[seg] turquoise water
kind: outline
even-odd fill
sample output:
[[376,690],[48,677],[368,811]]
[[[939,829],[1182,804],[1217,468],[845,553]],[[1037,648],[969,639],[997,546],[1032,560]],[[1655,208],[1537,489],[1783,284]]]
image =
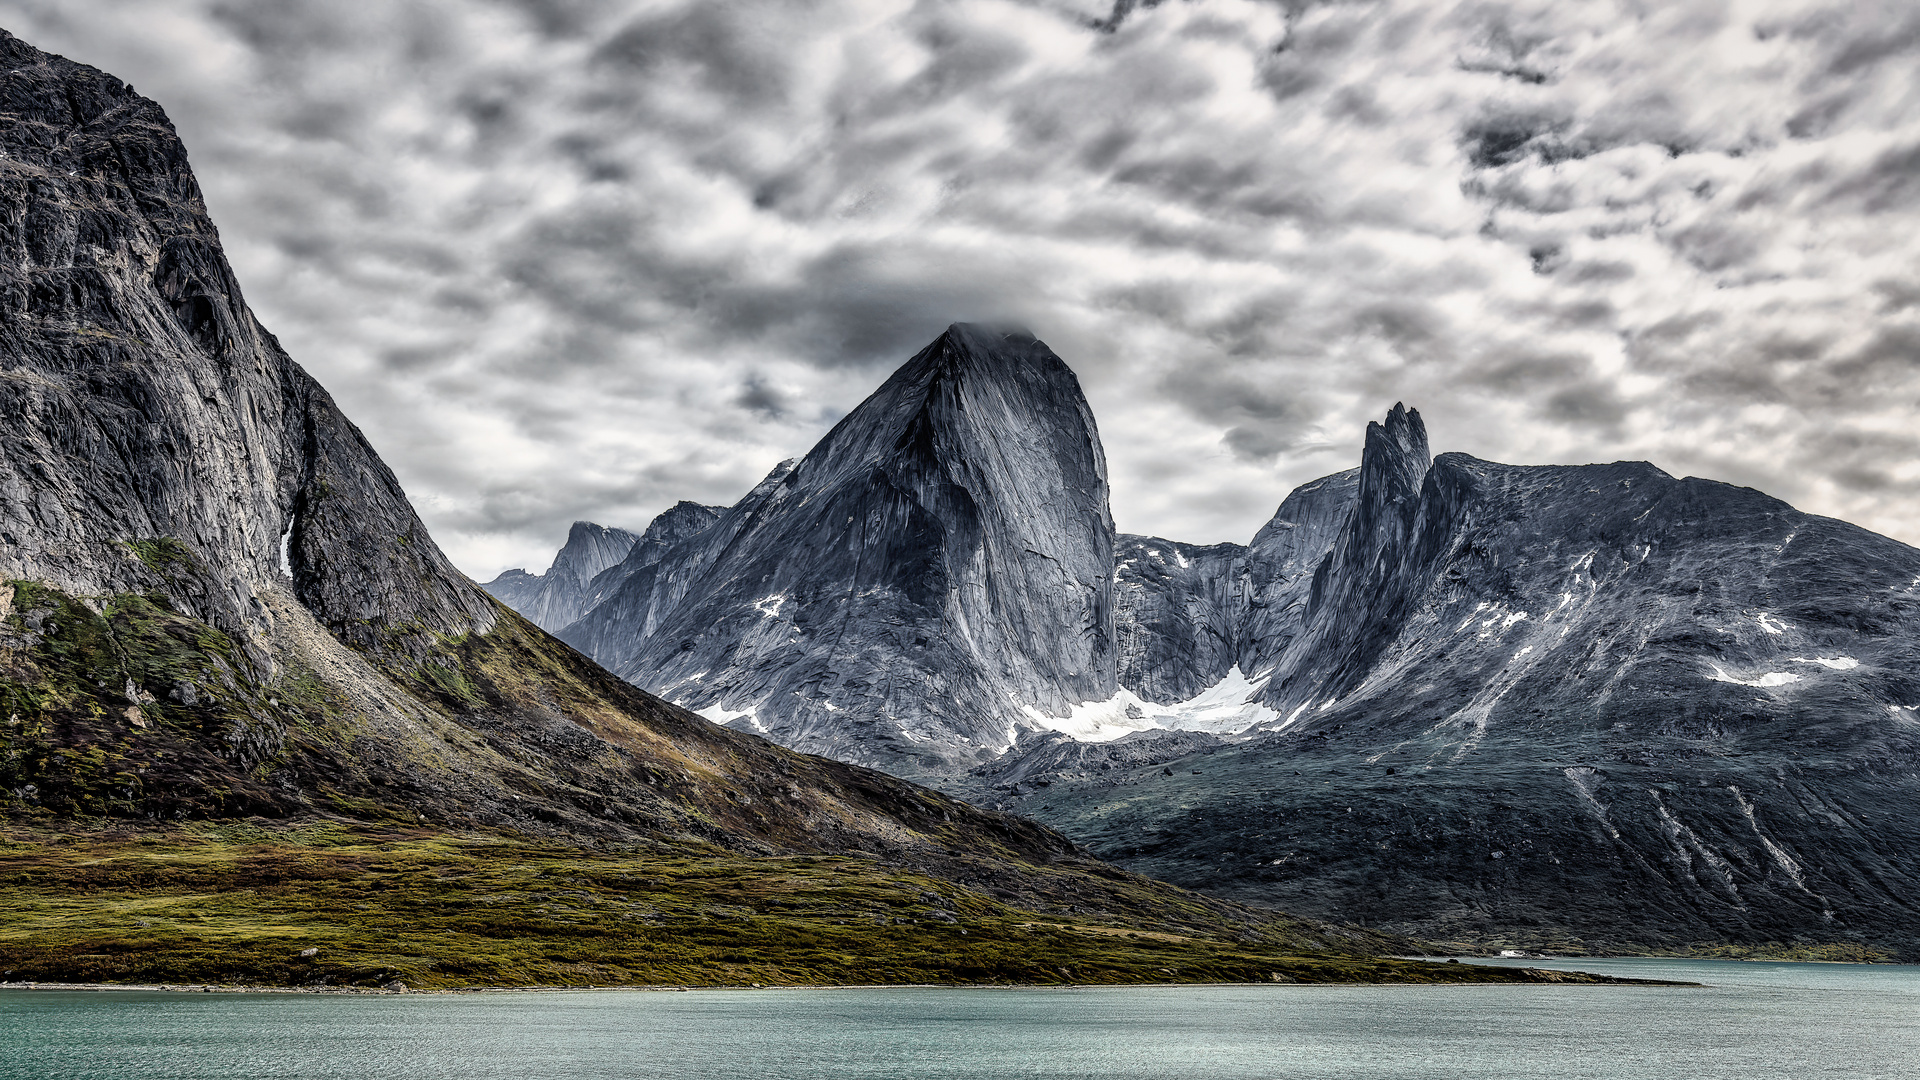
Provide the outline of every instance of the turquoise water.
[[11,1078],[244,1078],[478,1080],[497,1078],[742,1078],[784,1080],[823,1078],[1204,1078],[1218,1080],[1293,1078],[1577,1078],[1688,1080],[1758,1076],[1888,1078],[1920,1075],[1920,968],[1644,960],[1516,962],[1710,983],[1699,989],[1619,987],[1243,987],[960,990],[902,989],[551,993],[389,996],[167,994],[146,992],[0,991],[0,1077]]

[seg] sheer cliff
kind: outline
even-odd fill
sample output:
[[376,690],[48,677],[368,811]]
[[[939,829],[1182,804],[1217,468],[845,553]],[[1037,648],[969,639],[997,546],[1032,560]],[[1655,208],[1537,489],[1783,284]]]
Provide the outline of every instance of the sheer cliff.
[[786,463],[716,523],[629,579],[561,636],[616,672],[675,700],[792,747],[882,766],[909,775],[938,771],[1008,747],[1031,712],[1064,716],[1076,703],[1110,698],[1116,690],[1112,587],[1114,531],[1109,517],[1104,456],[1077,378],[1051,350],[1026,333],[957,323],[900,369],[796,463]]
[[592,580],[603,571],[624,561],[641,537],[622,529],[604,527],[591,522],[575,521],[570,529],[568,539],[544,574],[532,574],[523,569],[509,570],[483,585],[483,589],[545,630],[555,631],[571,623],[582,614]]

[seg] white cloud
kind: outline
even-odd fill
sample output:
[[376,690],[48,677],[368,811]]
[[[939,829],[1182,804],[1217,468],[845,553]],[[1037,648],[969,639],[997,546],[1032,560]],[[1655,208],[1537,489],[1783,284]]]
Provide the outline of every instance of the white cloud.
[[1920,249],[1920,16],[1899,3],[1267,3],[1233,0],[1131,5],[1111,34],[1092,27],[1117,9],[1083,2],[574,3],[569,0],[369,0],[351,5],[195,0],[0,0],[0,26],[127,79],[174,115],[254,309],[367,430],[454,559],[479,576],[547,557],[575,516],[634,526],[680,497],[730,502],[779,459],[802,451],[899,361],[955,318],[1023,319],[1079,370],[1107,439],[1120,526],[1200,542],[1247,538],[1293,484],[1353,464],[1365,423],[1398,399],[1420,406],[1439,448],[1521,463],[1647,458],[1666,469],[1754,485],[1807,508],[1920,541]]

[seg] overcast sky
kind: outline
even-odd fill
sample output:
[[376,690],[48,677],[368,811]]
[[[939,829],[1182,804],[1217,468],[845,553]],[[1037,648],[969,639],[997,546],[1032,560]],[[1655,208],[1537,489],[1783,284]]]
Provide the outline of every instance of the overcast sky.
[[370,435],[451,557],[482,580],[509,566],[544,567],[575,517],[636,528],[678,498],[731,503],[780,458],[797,455],[949,321],[990,318],[1025,323],[1079,371],[1106,441],[1119,527],[1197,542],[1247,540],[1293,485],[1356,463],[1364,424],[1402,399],[1425,414],[1434,447],[1520,464],[1648,459],[1667,470],[1755,486],[1800,506],[1920,543],[1920,6],[1913,3],[1574,2],[935,0],[590,3],[585,0],[0,0],[0,27],[128,80],[175,119],[252,308]]

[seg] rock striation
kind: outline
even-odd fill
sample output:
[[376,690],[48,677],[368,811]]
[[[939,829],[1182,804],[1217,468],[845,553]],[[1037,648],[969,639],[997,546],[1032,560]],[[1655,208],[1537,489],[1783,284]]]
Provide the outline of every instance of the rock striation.
[[1105,465],[1093,419],[1073,372],[1028,333],[957,323],[902,367],[797,462],[784,463],[717,522],[628,577],[561,637],[622,676],[686,705],[789,746],[918,775],[953,768],[1007,748],[1030,716],[1065,716],[1077,703],[1111,698],[1117,690],[1112,595],[1114,532],[1108,509]]
[[299,601],[336,635],[376,654],[422,657],[435,635],[459,635],[491,628],[497,615],[487,597],[455,571],[424,531],[391,474],[321,388],[292,362],[246,309],[173,129],[160,108],[108,75],[39,53],[10,36],[0,38],[0,115],[0,400],[0,576],[41,581],[76,596],[159,588],[162,574],[129,543],[169,537],[193,556],[169,566],[183,611],[235,637],[255,654],[274,629],[272,610],[257,594],[286,576]]
[[1247,610],[1245,599],[1250,565],[1249,548],[1232,543],[1202,547],[1151,537],[1121,535],[1116,546],[1115,603],[1119,685],[1148,702],[1167,704],[1189,700],[1221,681],[1238,662]]

